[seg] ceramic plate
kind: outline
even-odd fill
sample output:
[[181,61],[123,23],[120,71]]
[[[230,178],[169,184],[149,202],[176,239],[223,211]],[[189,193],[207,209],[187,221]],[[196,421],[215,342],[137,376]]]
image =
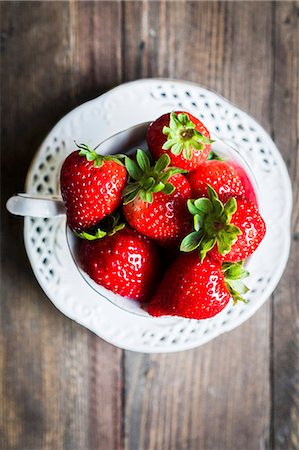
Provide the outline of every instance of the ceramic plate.
[[173,352],[197,347],[217,336],[238,326],[250,317],[266,300],[274,290],[286,265],[290,246],[291,185],[286,168],[278,149],[264,129],[251,117],[215,93],[195,84],[176,80],[144,79],[122,85],[97,98],[78,107],[61,119],[48,135],[37,152],[28,173],[26,189],[29,194],[58,194],[58,179],[61,165],[66,156],[74,149],[74,140],[94,146],[110,135],[139,123],[149,121],[170,110],[182,109],[190,112],[202,120],[211,131],[223,139],[233,142],[249,165],[261,189],[260,198],[260,208],[267,225],[266,237],[249,262],[250,277],[246,283],[251,288],[248,296],[249,304],[229,304],[216,318],[200,321],[172,317],[160,319],[137,315],[126,311],[106,300],[89,287],[76,268],[67,245],[64,218],[46,219],[26,218],[24,232],[26,250],[37,280],[49,298],[65,315],[86,327],[107,341],[121,348],[149,353],[162,352]]

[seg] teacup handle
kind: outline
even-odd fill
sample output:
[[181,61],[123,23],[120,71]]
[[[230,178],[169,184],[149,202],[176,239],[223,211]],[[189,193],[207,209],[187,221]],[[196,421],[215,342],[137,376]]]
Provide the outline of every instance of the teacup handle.
[[6,206],[7,210],[12,214],[20,216],[40,217],[45,218],[50,218],[60,216],[66,213],[65,207],[63,203],[61,198],[57,196],[36,196],[28,194],[23,193],[17,194],[8,199]]

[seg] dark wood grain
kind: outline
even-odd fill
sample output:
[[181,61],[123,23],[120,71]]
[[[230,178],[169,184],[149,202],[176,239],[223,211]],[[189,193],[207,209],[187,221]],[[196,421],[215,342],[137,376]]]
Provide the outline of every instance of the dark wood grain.
[[[2,216],[2,245],[1,360],[2,377],[0,407],[2,415],[0,435],[0,450],[107,449],[115,450],[121,447],[121,351],[105,343],[89,332],[60,314],[45,297],[31,273],[22,242],[22,220],[11,217],[5,212],[3,203]],[[2,197],[5,201],[13,192],[22,191],[28,165],[42,139],[60,117],[81,102],[95,96],[119,83],[121,70],[120,51],[120,3],[31,2],[12,2],[2,4],[2,84]]]
[[299,326],[298,322],[299,312],[299,297],[298,293],[299,279],[299,208],[298,200],[299,192],[299,170],[298,147],[299,116],[298,112],[299,78],[299,3],[280,2],[273,5],[273,19],[275,23],[274,47],[275,57],[275,62],[273,78],[273,136],[279,147],[283,152],[293,183],[293,193],[294,203],[292,221],[292,246],[289,262],[283,277],[274,294],[272,329],[273,336],[272,363],[273,402],[272,406],[273,422],[273,447],[277,449],[299,449]]
[[[299,402],[298,331],[295,320],[298,315],[298,182],[299,178],[298,159],[298,2],[249,2],[147,1],[1,2],[1,102],[2,122],[1,171],[2,223],[1,255],[0,450],[115,450],[120,448],[130,450],[272,450],[299,449]],[[23,248],[22,221],[5,214],[4,202],[12,193],[22,190],[28,165],[42,139],[62,115],[77,105],[124,81],[157,76],[187,79],[215,89],[252,115],[272,134],[288,165],[294,188],[293,237],[291,257],[284,275],[272,298],[249,320],[239,328],[195,350],[176,354],[148,355],[120,351],[60,314],[42,292],[32,274]]]
[[[236,450],[264,448],[269,445],[270,415],[270,386],[269,369],[270,347],[270,303],[268,303],[250,320],[240,328],[196,350],[175,355],[144,356],[125,352],[126,402],[126,448],[132,450],[137,449],[175,449]],[[127,27],[125,35],[125,62],[128,79],[133,79],[137,76],[166,76],[191,80],[215,89],[252,114],[270,131],[272,88],[270,78],[273,61],[271,42],[272,24],[271,3],[257,3],[177,2],[173,8],[164,3],[126,2],[125,9]],[[167,33],[161,24],[167,23]],[[134,23],[132,17],[139,17]],[[157,38],[158,46],[153,43]]]

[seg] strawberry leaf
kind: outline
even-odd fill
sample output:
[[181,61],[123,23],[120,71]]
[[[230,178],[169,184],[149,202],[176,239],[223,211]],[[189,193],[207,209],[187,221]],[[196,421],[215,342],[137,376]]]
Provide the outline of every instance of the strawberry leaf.
[[206,137],[202,134],[196,130],[195,133],[196,137],[198,140],[199,141],[206,144],[211,144],[216,141]]
[[[185,153],[186,149],[184,149],[184,145],[180,143],[176,143],[172,146],[171,151],[174,155],[179,155],[182,151],[183,150],[184,157],[185,157]],[[188,159],[190,159],[189,157]]]
[[240,229],[234,225],[228,224],[223,229],[218,232],[217,238],[218,250],[221,255],[226,255],[230,250],[232,246],[237,240],[238,235],[241,233]]
[[170,157],[166,154],[162,154],[155,164],[154,169],[157,172],[162,172],[168,165],[169,167],[170,161]]
[[168,140],[163,144],[162,149],[164,150],[168,150],[172,148],[176,143],[176,140],[174,139],[170,139]]
[[190,120],[188,114],[182,113],[177,114],[173,112],[170,115],[170,119],[169,126],[163,126],[162,133],[166,135],[167,139],[163,145],[162,149],[171,151],[174,155],[178,155],[182,153],[183,157],[189,161],[192,157],[193,150],[201,151],[205,148],[205,144],[210,144],[214,141],[203,135],[195,129],[196,127],[195,123]]
[[152,203],[153,201],[153,196],[152,192],[148,191],[146,191],[145,194],[145,201],[149,203]]
[[146,190],[145,192],[142,188],[139,193],[139,196],[142,201],[146,202]]
[[165,126],[164,126],[162,130],[162,133],[166,135],[170,134],[171,133],[171,129],[169,127]]
[[[179,123],[185,126],[187,126],[189,122],[189,118],[188,115],[183,113],[179,113],[177,117]],[[188,126],[191,128],[195,128],[195,125],[192,121],[191,124]]]
[[143,174],[142,171],[135,162],[128,157],[126,157],[125,160],[125,166],[131,178],[132,178],[135,180],[139,180],[141,179]]
[[138,165],[143,172],[145,172],[149,170],[150,166],[150,161],[146,153],[139,149],[138,149],[136,154],[136,158]]
[[138,189],[138,187],[142,188],[141,187],[139,182],[134,182],[136,183],[129,184],[123,189],[122,194],[123,197],[129,194],[130,194]]
[[189,172],[186,170],[174,167],[170,167],[167,169],[167,173],[169,173],[171,177],[172,176],[176,174],[184,174]]
[[113,161],[118,164],[122,166],[123,166],[123,164],[120,160],[120,158],[124,158],[126,156],[122,154],[108,155],[101,155],[96,152],[95,149],[91,148],[89,145],[85,144],[79,144],[75,143],[79,149],[79,154],[80,156],[84,156],[89,162],[93,161],[95,167],[101,167],[104,161]]
[[230,198],[226,203],[224,207],[224,210],[227,215],[228,218],[231,219],[232,215],[236,212],[237,208],[237,203],[235,198]]
[[204,219],[202,218],[204,217],[198,214],[197,213],[194,217],[194,228],[196,232],[197,230],[197,232],[202,228]]
[[123,203],[125,205],[129,203],[134,200],[137,196],[142,190],[142,187],[140,186],[132,192],[127,195],[125,195]]
[[210,200],[206,198],[200,198],[194,201],[194,205],[197,209],[197,210],[202,212],[205,214],[206,214],[212,211],[213,207]]
[[233,290],[238,292],[240,294],[246,294],[249,290],[249,288],[240,280],[230,280],[229,282],[230,286]]
[[180,245],[180,250],[183,252],[190,252],[194,250],[199,247],[200,242],[202,238],[202,234],[199,232],[192,232],[183,239]]
[[109,231],[107,234],[110,236],[116,233],[116,232],[121,230],[125,228],[126,224],[125,223],[121,223],[121,224],[115,226],[113,231]]
[[[192,150],[190,146],[190,145],[189,145],[186,144],[184,149],[183,147],[183,155],[186,160],[190,160],[192,157]],[[180,153],[183,146],[182,144],[175,144],[180,146],[180,149],[178,153],[176,154],[179,154]],[[175,153],[174,151],[174,147],[173,146],[172,152]]]
[[193,139],[192,144],[193,149],[201,151],[202,150],[205,148],[204,144],[201,143],[194,140]]
[[225,276],[227,278],[231,280],[236,280],[245,278],[249,276],[249,272],[244,268],[243,263],[244,262],[241,262],[237,263],[223,263],[222,265],[222,269]]
[[83,232],[79,233],[75,232],[75,235],[83,239],[91,241],[95,240],[100,239],[106,236],[107,234],[104,230],[103,232],[100,228],[95,232],[97,233],[93,234],[87,232]]
[[208,160],[221,160],[219,161],[224,160],[218,156],[215,152],[211,151],[207,159]]
[[155,193],[162,191],[165,187],[165,184],[163,182],[159,181],[154,187],[153,185],[152,192]]
[[93,227],[86,231],[79,233],[75,232],[75,235],[83,239],[91,241],[101,239],[108,235],[109,237],[125,227],[125,223],[120,221],[120,214],[116,212],[116,213],[110,215],[101,220],[98,227]]
[[241,301],[248,304],[248,301],[241,296],[245,294],[249,291],[249,288],[243,283],[242,279],[248,277],[249,273],[243,266],[243,262],[236,263],[222,263],[222,269],[225,279],[226,286],[232,297],[234,302]]
[[222,202],[220,201],[216,192],[209,184],[207,187],[208,195],[213,207],[215,214],[216,215],[220,216],[224,210],[224,207]]
[[206,255],[214,246],[216,242],[216,238],[214,237],[209,238],[209,237],[205,236],[207,237],[203,237],[200,247],[200,256],[201,262],[203,261],[206,256]]
[[155,184],[155,180],[154,177],[150,177],[148,178],[147,178],[143,185],[143,190],[147,191],[152,189]]
[[122,166],[124,166],[124,165],[120,160],[119,158],[124,158],[127,156],[125,155],[120,154],[116,154],[112,156],[106,155],[108,156],[103,156],[103,161],[112,161]]
[[194,230],[202,233],[202,239],[200,242],[199,249],[201,260],[203,260],[208,252],[217,244],[218,250],[221,255],[226,255],[231,251],[231,247],[235,244],[242,231],[232,223],[230,223],[233,215],[237,209],[237,202],[235,198],[232,198],[227,201],[225,205],[221,202],[215,190],[209,185],[207,186],[208,194],[208,198],[201,198],[194,200],[188,200],[187,205],[189,212],[194,216],[193,220]]
[[196,208],[195,204],[195,200],[193,200],[189,199],[187,202],[187,206],[190,213],[193,215],[199,214],[201,212]]
[[166,182],[165,185],[165,186],[162,191],[163,193],[168,195],[173,193],[175,191],[175,187],[170,183]]

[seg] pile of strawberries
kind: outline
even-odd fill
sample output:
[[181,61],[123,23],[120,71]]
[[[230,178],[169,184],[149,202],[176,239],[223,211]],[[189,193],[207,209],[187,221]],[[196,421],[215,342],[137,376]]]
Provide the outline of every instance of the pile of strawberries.
[[123,155],[102,156],[86,145],[82,145],[67,157],[61,170],[61,192],[67,211],[68,225],[81,240],[80,247],[80,263],[83,269],[95,282],[120,295],[142,302],[142,306],[152,316],[172,315],[197,319],[209,318],[220,312],[231,299],[245,301],[242,296],[248,289],[242,281],[249,274],[242,264],[255,251],[265,234],[265,224],[259,213],[254,191],[244,170],[233,162],[220,160],[211,150],[210,133],[198,119],[186,112],[172,112],[162,116],[149,125],[147,134],[148,152],[138,149],[134,157]]

